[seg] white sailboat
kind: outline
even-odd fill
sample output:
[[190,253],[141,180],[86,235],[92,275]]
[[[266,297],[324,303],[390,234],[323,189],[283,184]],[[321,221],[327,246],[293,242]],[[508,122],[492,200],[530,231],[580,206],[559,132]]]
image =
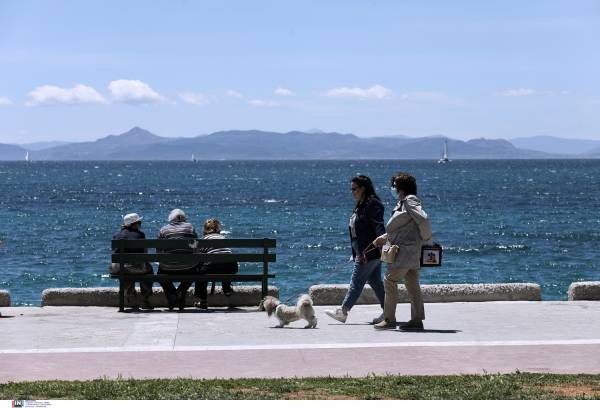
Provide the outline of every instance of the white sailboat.
[[27,150],[25,157],[25,161],[28,162],[30,161],[29,157],[29,153]]
[[438,163],[442,163],[441,164],[450,162],[449,158],[448,157],[448,151],[447,140],[445,140],[444,143],[443,155],[442,156],[438,161]]
[[197,161],[194,155],[195,154],[192,154],[191,159],[192,162],[196,162]]

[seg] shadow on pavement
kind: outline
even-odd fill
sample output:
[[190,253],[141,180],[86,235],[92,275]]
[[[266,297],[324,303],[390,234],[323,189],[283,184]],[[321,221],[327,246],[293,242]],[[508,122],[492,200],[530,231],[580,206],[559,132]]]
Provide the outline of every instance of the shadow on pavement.
[[267,328],[274,329],[291,329],[296,330],[294,329],[307,330],[311,330],[318,329],[318,327],[314,328],[315,329],[310,328],[306,328],[301,326],[294,327],[290,326],[286,326],[282,327],[281,327],[272,326]]
[[399,332],[414,333],[458,333],[462,332],[461,330],[449,329],[443,329],[445,330],[440,329],[438,330],[434,329],[414,330],[406,330],[398,329]]

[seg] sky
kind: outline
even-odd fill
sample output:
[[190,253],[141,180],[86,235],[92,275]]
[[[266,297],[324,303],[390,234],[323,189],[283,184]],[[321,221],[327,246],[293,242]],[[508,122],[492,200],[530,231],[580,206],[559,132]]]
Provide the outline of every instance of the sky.
[[389,135],[425,136],[435,134],[466,140],[473,138],[511,138],[541,135],[600,140],[600,0],[501,1],[311,1],[58,1],[0,0],[0,143],[23,143],[52,140],[75,141],[92,140],[139,126],[163,137],[189,137],[230,129],[256,129],[282,132],[317,129],[329,132],[351,133],[365,137]]

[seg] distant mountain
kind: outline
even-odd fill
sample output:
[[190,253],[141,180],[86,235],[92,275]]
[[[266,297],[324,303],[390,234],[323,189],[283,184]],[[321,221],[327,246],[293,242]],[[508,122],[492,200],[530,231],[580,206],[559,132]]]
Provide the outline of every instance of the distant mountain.
[[18,145],[21,147],[25,149],[25,150],[34,151],[40,150],[72,143],[73,142],[61,141],[47,141],[43,142],[36,142],[25,144]]
[[25,160],[26,150],[19,146],[7,144],[0,144],[0,160],[16,160],[23,161]]
[[[385,136],[366,138],[360,138],[353,134],[329,133],[314,133],[295,131],[285,133],[269,132],[257,130],[238,130],[222,131],[190,138],[168,138],[155,135],[146,130],[136,127],[120,135],[110,135],[92,142],[72,143],[43,149],[29,154],[32,160],[190,160],[192,156],[199,160],[262,160],[345,159],[420,159],[435,160],[441,157],[444,142],[447,141],[450,159],[510,159],[551,158],[557,155],[526,149],[519,149],[505,139],[474,139],[467,141],[451,139],[441,135],[417,138],[402,136]],[[24,158],[25,151],[19,147],[13,146],[19,150],[12,154],[20,159]]]
[[542,135],[536,136],[511,139],[509,140],[515,147],[525,149],[530,149],[558,155],[585,155],[590,151],[596,149],[600,149],[600,140],[571,139]]
[[120,135],[110,135],[92,142],[72,143],[40,150],[31,154],[32,159],[37,160],[134,160],[138,159],[143,160],[143,157],[138,157],[137,149],[147,145],[159,145],[164,142],[170,142],[176,139],[157,136],[146,130],[138,127],[135,127],[130,130]]

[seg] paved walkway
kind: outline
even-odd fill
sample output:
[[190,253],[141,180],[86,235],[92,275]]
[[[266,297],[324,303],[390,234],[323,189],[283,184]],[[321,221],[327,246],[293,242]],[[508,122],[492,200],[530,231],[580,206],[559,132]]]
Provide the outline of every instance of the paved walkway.
[[[600,302],[488,302],[468,303],[426,304],[425,332],[377,331],[367,323],[380,312],[377,306],[355,306],[346,324],[338,323],[323,314],[327,307],[317,307],[318,329],[303,329],[304,322],[296,322],[284,329],[274,328],[277,321],[254,309],[199,311],[194,309],[181,313],[162,310],[134,313],[118,313],[115,308],[81,307],[0,308],[0,382],[57,379],[94,379],[102,377],[165,378],[179,377],[196,378],[341,376],[362,376],[373,373],[380,374],[441,375],[445,374],[513,372],[600,373]],[[398,317],[407,316],[409,305],[398,305]]]

